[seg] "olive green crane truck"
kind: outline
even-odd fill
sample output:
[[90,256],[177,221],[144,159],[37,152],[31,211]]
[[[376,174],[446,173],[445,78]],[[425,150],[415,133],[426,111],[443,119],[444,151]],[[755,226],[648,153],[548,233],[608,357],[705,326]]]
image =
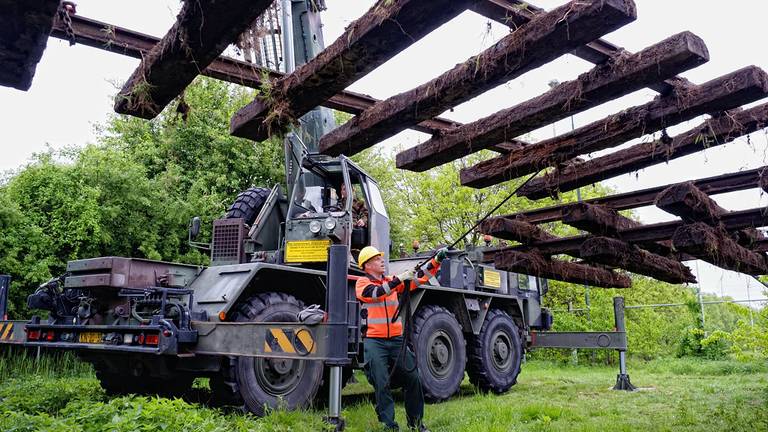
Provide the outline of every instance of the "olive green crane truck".
[[[202,222],[196,218],[190,222],[190,245],[211,250],[209,267],[120,257],[97,257],[70,261],[64,274],[40,286],[27,300],[30,307],[46,313],[23,321],[9,321],[5,315],[9,277],[0,278],[0,343],[72,351],[92,365],[103,388],[110,394],[140,393],[178,396],[189,390],[195,377],[209,377],[213,397],[222,403],[239,405],[256,415],[278,406],[290,409],[309,406],[318,398],[329,398],[330,420],[339,423],[341,385],[362,362],[360,328],[366,324],[354,295],[354,282],[362,273],[355,263],[355,252],[369,244],[385,252],[390,274],[415,266],[430,253],[395,259],[390,256],[389,217],[376,181],[347,157],[330,157],[317,153],[318,138],[335,126],[329,110],[319,107],[302,118],[301,125],[285,138],[286,191],[279,184],[269,188],[255,187],[240,193],[223,218],[213,221],[211,244],[195,243]],[[447,399],[456,393],[466,373],[480,390],[503,393],[516,383],[525,350],[536,346],[604,348],[626,350],[625,332],[551,334],[552,315],[540,305],[548,283],[540,278],[498,270],[483,260],[484,247],[472,249],[451,251],[436,276],[413,292],[410,307],[412,315],[412,340],[426,397],[433,402]],[[305,0],[292,0],[294,28],[304,29],[294,37],[286,30],[283,40],[294,44],[297,63],[305,62],[323,48],[318,11]],[[363,201],[369,216],[365,227],[352,223],[352,199],[341,199],[342,184],[354,199]]]

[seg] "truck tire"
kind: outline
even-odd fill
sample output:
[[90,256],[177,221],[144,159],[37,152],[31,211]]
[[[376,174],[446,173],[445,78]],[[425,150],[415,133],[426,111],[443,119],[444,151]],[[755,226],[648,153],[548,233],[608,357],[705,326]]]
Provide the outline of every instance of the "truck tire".
[[444,307],[433,305],[427,305],[419,308],[413,318],[413,342],[420,378],[424,392],[425,399],[431,402],[438,402],[449,398],[457,392],[463,379],[466,362],[466,345],[460,325],[454,315]]
[[[323,361],[272,359],[265,358],[235,357],[233,364],[233,370],[237,387],[246,409],[260,416],[265,415],[265,408],[275,409],[279,407],[292,410],[309,406],[313,400],[322,382],[323,368]],[[241,305],[233,319],[239,322],[297,322],[297,312],[302,310],[303,304],[293,296],[283,293],[270,292],[256,295]]]
[[483,391],[488,391],[499,394],[505,392],[515,384],[520,371],[522,356],[522,347],[519,330],[513,319],[506,313],[498,309],[491,309],[484,321],[479,334],[470,341],[468,348],[469,359],[467,372],[471,383]]
[[272,189],[256,187],[252,187],[242,192],[236,198],[234,202],[228,209],[225,218],[243,218],[246,225],[252,225],[268,197]]

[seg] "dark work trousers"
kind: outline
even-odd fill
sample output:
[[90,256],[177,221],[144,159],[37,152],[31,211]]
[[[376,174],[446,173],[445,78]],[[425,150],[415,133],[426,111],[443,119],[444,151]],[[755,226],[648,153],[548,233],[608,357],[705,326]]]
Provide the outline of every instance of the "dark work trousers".
[[[389,428],[394,428],[398,426],[395,420],[395,406],[390,387],[389,378],[391,367],[397,360],[401,349],[403,338],[401,336],[392,338],[364,338],[364,348],[365,374],[375,390],[376,410],[379,421]],[[404,392],[406,413],[408,425],[416,427],[420,425],[424,414],[424,399],[414,354],[408,348],[392,377],[393,384],[402,384]]]

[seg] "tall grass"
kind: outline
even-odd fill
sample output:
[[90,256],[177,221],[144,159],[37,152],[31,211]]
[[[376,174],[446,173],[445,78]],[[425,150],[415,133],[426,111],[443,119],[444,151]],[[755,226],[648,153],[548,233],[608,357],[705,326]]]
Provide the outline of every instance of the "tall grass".
[[[571,366],[533,360],[525,364],[517,385],[504,395],[484,394],[474,389],[468,381],[463,382],[460,395],[442,403],[426,405],[425,422],[435,432],[454,432],[623,431],[768,431],[768,369],[760,362],[713,361],[696,359],[662,359],[645,363],[630,360],[629,369],[634,384],[643,390],[629,393],[611,390],[617,371],[615,366]],[[278,410],[261,419],[233,410],[223,410],[184,400],[130,396],[108,397],[92,374],[68,377],[22,376],[15,372],[16,379],[0,379],[0,431],[29,432],[175,431],[198,432],[255,432],[325,431],[322,417],[327,413],[322,409],[289,412]],[[374,413],[372,388],[358,372],[358,382],[347,387],[343,393],[343,412],[349,432],[383,432]],[[65,360],[42,360],[38,367],[26,367],[33,358],[23,361],[13,358],[13,364],[25,366],[26,373],[54,373],[75,374],[84,364]],[[401,391],[395,391],[397,418],[404,426],[405,418]],[[8,366],[7,357],[0,357],[0,365]]]
[[59,377],[70,377],[91,375],[94,371],[89,364],[79,359],[74,353],[66,351],[47,352],[43,350],[38,354],[37,349],[25,349],[13,347],[0,347],[0,383],[10,378],[16,378],[28,376],[37,376],[50,378]]

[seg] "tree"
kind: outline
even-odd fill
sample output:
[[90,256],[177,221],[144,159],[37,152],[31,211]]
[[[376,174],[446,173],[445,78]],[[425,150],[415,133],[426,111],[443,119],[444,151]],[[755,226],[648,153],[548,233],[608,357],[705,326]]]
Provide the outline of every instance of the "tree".
[[27,296],[35,287],[53,276],[64,272],[67,260],[114,255],[204,264],[208,257],[187,245],[187,223],[192,216],[200,215],[205,222],[220,217],[239,192],[253,185],[270,186],[282,180],[282,147],[277,140],[256,143],[231,137],[228,132],[229,117],[249,99],[249,93],[227,84],[208,79],[200,79],[187,89],[184,103],[191,107],[185,119],[169,110],[151,122],[116,115],[98,129],[101,136],[98,144],[56,152],[51,151],[38,155],[0,186],[0,272],[11,274],[14,282],[11,291],[11,315],[18,318],[28,315],[25,305]]
[[185,92],[176,106],[185,106],[186,115],[179,115],[178,110],[166,110],[154,120],[148,121],[127,116],[114,115],[101,129],[101,144],[122,151],[145,167],[149,178],[158,180],[169,193],[181,197],[186,197],[186,201],[204,215],[220,215],[238,193],[252,186],[270,187],[277,183],[284,183],[282,142],[278,137],[259,143],[229,135],[229,122],[232,115],[254,97],[255,92],[220,81],[199,77]]

